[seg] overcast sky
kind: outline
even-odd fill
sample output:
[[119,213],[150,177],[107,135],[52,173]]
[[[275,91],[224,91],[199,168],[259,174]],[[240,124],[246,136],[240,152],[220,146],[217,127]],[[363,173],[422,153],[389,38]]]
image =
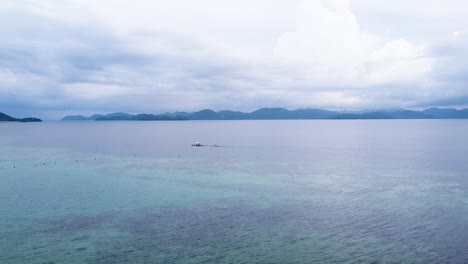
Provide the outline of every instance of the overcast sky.
[[248,111],[263,107],[354,109],[385,108],[468,107],[468,1],[461,0],[231,0],[32,0],[0,0],[0,111],[17,116],[36,116],[48,119],[58,118],[68,114],[86,114],[122,111],[136,113],[156,113],[179,110],[189,111],[211,108],[217,110],[228,109]]

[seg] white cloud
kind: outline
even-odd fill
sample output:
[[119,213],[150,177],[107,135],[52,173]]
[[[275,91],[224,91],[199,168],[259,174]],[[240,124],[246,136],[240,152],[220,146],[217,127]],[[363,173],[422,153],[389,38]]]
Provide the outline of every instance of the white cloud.
[[189,1],[136,0],[131,2],[124,0],[2,0],[0,4],[0,101],[4,98],[29,98],[26,103],[66,108],[110,111],[155,112],[169,110],[193,110],[204,108],[249,110],[267,106],[343,108],[407,107],[468,95],[467,81],[462,73],[466,72],[468,56],[464,47],[467,19],[464,2],[459,0],[436,1],[398,0],[388,2],[365,0],[242,0],[235,1],[207,0]]
[[90,83],[74,83],[70,84],[63,85],[64,96],[71,97],[81,99],[91,99],[89,100],[101,99],[105,100],[109,97],[113,97],[123,95],[129,95],[135,92],[131,87],[125,87],[117,85],[100,84]]
[[349,2],[345,0],[317,0],[305,2],[298,17],[295,30],[281,35],[275,50],[276,56],[292,63],[297,63],[312,79],[320,81],[325,84],[330,82],[347,86],[365,86],[373,84],[378,85],[389,82],[397,81],[411,81],[423,78],[431,69],[431,59],[426,57],[424,47],[418,46],[404,39],[392,40],[387,41],[362,29],[354,15],[349,8]]

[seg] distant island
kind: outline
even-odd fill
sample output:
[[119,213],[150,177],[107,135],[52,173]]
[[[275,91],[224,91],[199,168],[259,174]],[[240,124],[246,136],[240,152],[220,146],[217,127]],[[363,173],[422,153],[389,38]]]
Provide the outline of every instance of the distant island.
[[185,116],[180,116],[176,115],[176,116],[160,114],[161,115],[145,114],[138,114],[134,115],[126,113],[113,113],[105,115],[94,115],[87,117],[80,115],[62,117],[62,121],[84,121],[88,120],[93,121],[115,121],[119,120],[132,121],[159,121],[182,120],[190,120]]
[[207,109],[195,112],[178,112],[158,114],[130,114],[121,112],[102,115],[97,114],[88,117],[80,115],[70,116],[63,117],[62,121],[114,121],[118,120],[135,121],[160,121],[183,120],[278,120],[323,119],[338,119],[342,120],[349,119],[468,119],[468,109],[464,109],[460,110],[448,108],[431,108],[419,111],[413,110],[398,109],[380,110],[344,111],[333,111],[321,109],[314,109],[310,108],[291,110],[283,108],[264,108],[251,112],[243,112],[226,110],[218,111]]
[[30,117],[26,118],[15,118],[8,115],[0,112],[0,122],[42,122],[42,120],[37,118]]

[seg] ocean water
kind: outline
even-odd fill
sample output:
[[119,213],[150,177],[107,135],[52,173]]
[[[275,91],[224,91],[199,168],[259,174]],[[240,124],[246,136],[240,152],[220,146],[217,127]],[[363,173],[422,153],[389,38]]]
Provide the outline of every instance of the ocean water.
[[[311,121],[198,121],[176,122],[84,122],[0,123],[0,263],[334,263],[468,263],[468,120],[315,120]],[[196,141],[219,147],[190,147]]]

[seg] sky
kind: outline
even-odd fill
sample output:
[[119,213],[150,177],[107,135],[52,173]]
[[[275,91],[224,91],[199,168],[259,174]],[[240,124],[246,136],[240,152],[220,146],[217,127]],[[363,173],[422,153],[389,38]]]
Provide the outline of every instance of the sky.
[[133,113],[160,113],[170,111],[194,111],[204,109],[249,111],[264,107],[307,108],[321,108],[339,110],[397,108],[420,109],[430,107],[468,108],[468,0],[253,0],[170,0],[1,0],[0,5],[0,112],[20,117],[35,116],[47,119],[61,118],[65,115],[104,113],[121,111]]

